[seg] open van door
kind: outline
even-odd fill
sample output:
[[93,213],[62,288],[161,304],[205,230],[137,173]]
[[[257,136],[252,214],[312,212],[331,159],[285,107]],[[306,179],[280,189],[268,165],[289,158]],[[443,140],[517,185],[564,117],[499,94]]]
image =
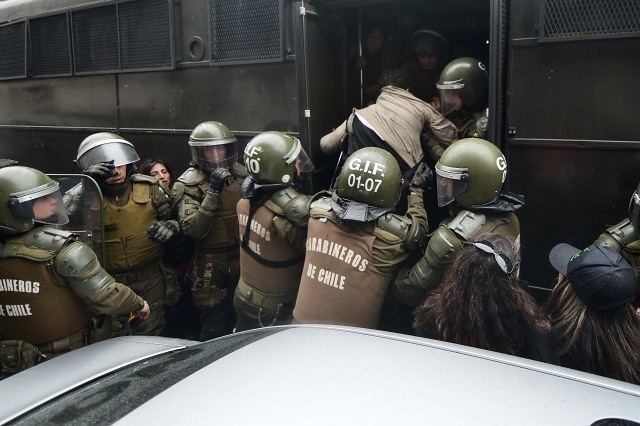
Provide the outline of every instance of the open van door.
[[296,38],[296,52],[301,52],[297,61],[300,127],[301,139],[309,142],[305,148],[313,160],[316,168],[311,184],[313,192],[326,188],[321,188],[322,182],[329,182],[335,166],[335,161],[321,153],[319,145],[320,138],[331,131],[339,123],[343,120],[346,107],[346,54],[345,27],[342,22],[318,11],[305,0],[292,3],[300,17],[294,25]]
[[555,244],[565,242],[580,248],[588,246],[609,226],[617,223],[627,217],[629,200],[640,179],[640,136],[636,119],[640,110],[640,7],[638,2],[603,2],[595,0],[578,0],[569,2],[556,0],[511,0],[510,5],[510,37],[507,111],[509,178],[510,190],[525,195],[526,206],[518,213],[521,222],[523,255],[522,276],[536,286],[550,288],[557,274],[549,264],[548,253]]

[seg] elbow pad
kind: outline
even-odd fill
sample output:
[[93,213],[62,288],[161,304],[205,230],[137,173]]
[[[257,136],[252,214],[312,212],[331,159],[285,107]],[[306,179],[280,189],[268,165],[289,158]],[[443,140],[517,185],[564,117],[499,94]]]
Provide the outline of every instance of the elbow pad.
[[619,252],[621,248],[639,239],[637,232],[635,227],[629,219],[626,219],[615,225],[610,227],[595,240],[594,244],[600,247],[608,248],[613,251]]
[[57,272],[64,277],[71,286],[78,290],[90,300],[95,300],[96,298],[107,285],[115,281],[100,265],[98,260],[92,249],[86,244],[80,242],[76,242],[63,248],[54,261],[54,266]]

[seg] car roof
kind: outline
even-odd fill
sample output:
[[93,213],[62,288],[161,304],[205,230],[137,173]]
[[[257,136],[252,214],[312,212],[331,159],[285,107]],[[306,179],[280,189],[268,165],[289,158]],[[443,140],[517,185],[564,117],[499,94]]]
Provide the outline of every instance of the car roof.
[[[77,405],[78,401],[92,400],[94,405],[87,405],[86,410],[99,409],[102,404],[112,403],[116,406],[101,423],[133,424],[142,422],[157,423],[187,422],[192,423],[253,424],[324,424],[459,423],[490,424],[514,422],[532,424],[589,424],[604,418],[619,418],[640,421],[640,387],[610,379],[512,356],[422,338],[355,328],[323,326],[288,326],[245,332],[179,350],[162,356],[164,362],[128,373],[126,369],[112,377],[96,382],[94,375],[91,397],[80,392],[66,403]],[[210,362],[194,361],[215,346],[227,348]],[[180,363],[195,364],[200,366],[181,377],[169,370]],[[47,419],[47,413],[69,413],[62,402],[57,402],[57,408],[49,404],[38,419]],[[118,394],[100,401],[100,395],[117,383],[127,383],[118,389]],[[131,386],[133,381],[152,381],[155,375],[161,381],[149,384],[153,390]],[[140,393],[151,395],[127,408],[127,401],[137,400]],[[102,346],[118,345],[120,341],[115,338]],[[89,347],[75,352],[88,356]],[[126,396],[123,402],[114,401],[121,394]],[[25,425],[33,421],[31,417],[23,417]],[[56,368],[72,368],[70,363]],[[6,389],[0,381],[0,394]],[[134,365],[150,363],[148,359]]]

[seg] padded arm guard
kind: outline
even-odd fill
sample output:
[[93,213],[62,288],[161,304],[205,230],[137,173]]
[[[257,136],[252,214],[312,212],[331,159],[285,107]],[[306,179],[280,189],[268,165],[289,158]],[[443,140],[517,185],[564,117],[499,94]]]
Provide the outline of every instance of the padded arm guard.
[[310,197],[299,193],[291,187],[287,187],[274,193],[271,198],[274,203],[283,210],[286,218],[297,226],[306,226],[309,220],[310,208]]
[[63,248],[54,261],[54,266],[57,272],[65,278],[71,286],[78,290],[88,298],[93,301],[107,285],[115,281],[101,266],[93,250],[87,245],[81,242],[75,242]]
[[593,242],[597,246],[607,248],[613,251],[620,252],[621,248],[639,239],[640,237],[630,219],[626,219],[615,225],[610,227]]
[[425,228],[419,224],[417,220],[413,220],[407,217],[389,213],[381,217],[377,221],[377,227],[378,227],[399,237],[402,239],[407,250],[412,251],[423,248],[426,243],[426,239],[427,233]]

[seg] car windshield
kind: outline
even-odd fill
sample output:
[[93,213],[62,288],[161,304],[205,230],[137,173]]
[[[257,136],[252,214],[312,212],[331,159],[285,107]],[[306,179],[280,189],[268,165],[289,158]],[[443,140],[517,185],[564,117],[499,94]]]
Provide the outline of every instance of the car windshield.
[[163,391],[208,365],[245,346],[286,329],[286,327],[264,328],[259,332],[234,334],[180,350],[160,355],[150,359],[146,359],[121,369],[50,401],[16,420],[13,424],[23,425],[44,424],[83,425],[92,424],[112,424]]

